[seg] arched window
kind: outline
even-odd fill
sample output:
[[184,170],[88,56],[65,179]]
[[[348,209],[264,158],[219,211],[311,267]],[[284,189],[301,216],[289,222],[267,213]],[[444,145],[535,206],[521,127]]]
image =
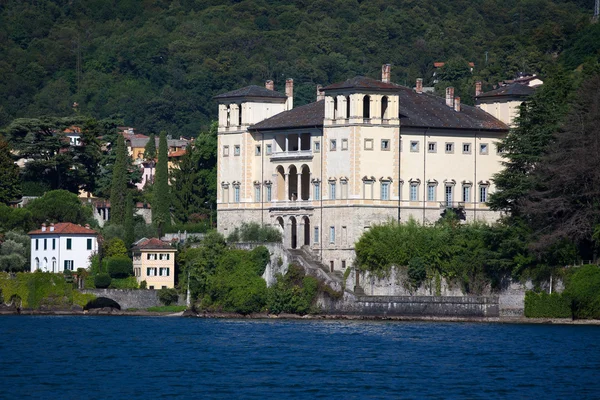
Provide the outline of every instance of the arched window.
[[369,95],[365,95],[363,98],[363,118],[366,119],[370,119],[370,97]]
[[346,96],[346,118],[350,118],[351,117],[350,112],[350,96]]
[[35,260],[35,268],[38,269],[40,268],[40,263],[39,258],[36,257]]
[[381,118],[384,119],[389,119],[389,116],[387,115],[388,105],[388,97],[384,95],[381,101]]
[[57,272],[57,261],[55,257],[53,257],[52,260],[52,272]]
[[227,105],[227,107],[226,114],[227,112],[226,119],[226,127],[229,127],[231,122],[231,109],[230,105]]
[[338,107],[338,103],[337,96],[334,96],[333,106],[334,108],[334,114],[333,118],[336,119],[338,118],[339,114]]
[[238,104],[238,126],[241,126],[242,124],[242,104]]

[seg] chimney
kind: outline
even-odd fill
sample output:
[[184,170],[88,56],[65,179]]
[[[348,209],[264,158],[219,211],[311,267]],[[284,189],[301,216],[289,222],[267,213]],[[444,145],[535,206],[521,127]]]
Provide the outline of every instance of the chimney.
[[421,78],[417,78],[416,81],[416,93],[420,94],[422,93],[423,85],[423,79]]
[[454,100],[454,109],[456,112],[460,112],[461,108],[460,101],[460,97],[455,97]]
[[85,228],[90,229],[90,225],[89,224],[85,224]]
[[449,107],[453,107],[454,93],[454,88],[452,87],[447,87],[446,90],[446,105]]
[[52,232],[54,231],[54,223],[51,223],[50,226],[50,230],[49,228],[50,232]]
[[267,80],[265,83],[265,85],[266,89],[271,90],[273,91],[274,89],[274,84],[273,80]]
[[475,96],[477,97],[481,95],[482,91],[482,83],[481,81],[477,81],[475,84]]
[[46,225],[47,224],[43,223],[41,228],[42,232],[45,232],[46,230]]
[[317,98],[316,96],[317,101],[324,100],[324,98],[325,96],[323,91],[321,91],[322,87],[322,85],[317,85]]
[[286,108],[287,110],[291,110],[293,107],[293,79],[289,78],[290,79],[286,79],[285,91],[286,97],[287,95]]
[[390,83],[391,69],[391,64],[386,64],[382,65],[382,77],[381,81],[385,83]]

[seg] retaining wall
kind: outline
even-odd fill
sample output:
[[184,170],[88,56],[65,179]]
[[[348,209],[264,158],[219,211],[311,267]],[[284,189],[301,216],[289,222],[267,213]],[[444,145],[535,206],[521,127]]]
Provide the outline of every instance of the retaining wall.
[[[131,308],[144,309],[163,305],[158,298],[158,290],[130,289],[84,289],[79,291],[83,293],[95,295],[97,297],[105,297],[113,300],[119,304],[122,310],[125,310]],[[185,304],[185,302],[181,303],[181,298],[178,304]]]

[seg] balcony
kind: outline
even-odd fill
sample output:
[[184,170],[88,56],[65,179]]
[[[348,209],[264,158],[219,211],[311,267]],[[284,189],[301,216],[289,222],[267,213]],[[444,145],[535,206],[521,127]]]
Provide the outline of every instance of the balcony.
[[440,202],[440,208],[441,210],[446,209],[464,209],[465,207],[465,203],[463,202]]
[[270,155],[271,162],[288,161],[295,161],[312,160],[313,156],[312,150],[300,150],[298,151],[293,151],[275,152]]

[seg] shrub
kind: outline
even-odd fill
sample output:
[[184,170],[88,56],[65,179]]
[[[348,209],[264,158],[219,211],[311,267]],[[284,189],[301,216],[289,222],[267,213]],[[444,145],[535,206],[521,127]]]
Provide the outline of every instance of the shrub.
[[427,274],[426,266],[424,260],[419,257],[414,257],[409,261],[408,266],[408,276],[413,287],[418,288],[425,279]]
[[228,237],[228,242],[235,242],[239,241],[246,242],[282,242],[282,236],[278,229],[273,227],[252,222],[253,223],[244,223],[240,227],[235,229]]
[[133,276],[129,276],[131,277],[116,279],[111,279],[111,281],[110,288],[119,289],[137,289],[138,287],[137,279]]
[[144,280],[140,282],[139,287],[141,289],[147,289],[147,282],[148,281]]
[[163,288],[158,291],[158,296],[160,301],[166,306],[168,306],[174,303],[177,303],[178,299],[178,294],[176,290],[171,288]]
[[573,318],[592,319],[600,319],[600,268],[596,265],[587,265],[575,269],[567,278],[564,295],[569,297],[571,301],[571,306]]
[[109,274],[104,273],[100,273],[95,276],[94,280],[94,284],[96,288],[107,288],[110,286],[111,282],[111,278]]
[[316,278],[309,276],[305,276],[304,270],[300,267],[295,265],[290,265],[288,272],[284,275],[279,275],[276,284],[268,289],[267,307],[273,314],[285,313],[306,314],[312,310],[319,288],[319,283]]
[[544,292],[538,293],[531,291],[527,291],[525,297],[525,307],[524,312],[526,317],[531,318],[567,318],[571,317],[570,300],[565,296],[563,294],[557,293],[548,294]]
[[132,261],[129,257],[122,255],[114,256],[107,259],[107,263],[108,271],[112,279],[113,278],[125,278],[133,274],[133,265]]

